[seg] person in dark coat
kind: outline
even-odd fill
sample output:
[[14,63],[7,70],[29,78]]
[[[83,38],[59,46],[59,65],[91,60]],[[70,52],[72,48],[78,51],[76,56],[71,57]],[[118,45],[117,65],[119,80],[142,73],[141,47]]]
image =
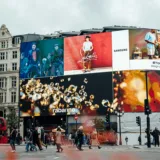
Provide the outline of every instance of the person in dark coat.
[[80,126],[78,130],[77,135],[78,143],[77,148],[82,151],[83,149],[82,150],[83,138],[83,126]]
[[156,127],[155,129],[152,134],[153,134],[154,139],[155,143],[155,147],[158,145],[159,148],[159,138],[160,132]]

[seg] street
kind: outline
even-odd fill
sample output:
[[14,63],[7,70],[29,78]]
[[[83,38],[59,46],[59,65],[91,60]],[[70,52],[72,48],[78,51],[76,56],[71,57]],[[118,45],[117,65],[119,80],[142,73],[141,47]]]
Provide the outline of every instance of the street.
[[16,153],[11,153],[10,147],[8,146],[0,146],[1,151],[0,155],[0,159],[3,160],[15,160],[13,159],[20,160],[69,160],[75,160],[73,159],[82,160],[120,160],[124,159],[129,160],[159,160],[160,148],[154,148],[148,149],[144,147],[145,148],[141,148],[137,149],[132,147],[134,146],[105,146],[100,149],[95,148],[94,146],[93,149],[89,150],[88,147],[84,147],[84,151],[79,151],[75,148],[66,146],[64,146],[64,150],[63,153],[57,153],[56,151],[56,147],[54,146],[49,146],[48,149],[44,149],[43,151],[31,152],[26,153],[25,150],[25,146],[17,146],[17,150]]

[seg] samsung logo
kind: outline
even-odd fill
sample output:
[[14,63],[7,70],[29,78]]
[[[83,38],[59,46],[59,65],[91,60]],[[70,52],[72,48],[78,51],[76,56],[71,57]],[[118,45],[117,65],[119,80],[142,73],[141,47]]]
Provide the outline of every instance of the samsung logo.
[[151,63],[155,64],[159,64],[160,66],[160,62],[154,61]]
[[118,50],[114,50],[114,52],[120,52],[127,51],[127,49],[116,49]]

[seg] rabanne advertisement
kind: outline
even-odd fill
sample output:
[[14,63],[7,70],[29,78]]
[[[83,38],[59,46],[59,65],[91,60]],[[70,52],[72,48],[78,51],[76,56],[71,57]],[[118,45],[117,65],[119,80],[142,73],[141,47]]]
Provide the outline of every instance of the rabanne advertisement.
[[32,116],[46,116],[50,115],[50,116],[66,114],[69,115],[79,114],[88,115],[101,115],[106,114],[106,107],[102,103],[106,99],[111,102],[112,100],[112,72],[108,72],[106,73],[102,73],[83,75],[70,76],[58,77],[55,78],[51,77],[38,79],[20,80],[20,109],[21,117]]

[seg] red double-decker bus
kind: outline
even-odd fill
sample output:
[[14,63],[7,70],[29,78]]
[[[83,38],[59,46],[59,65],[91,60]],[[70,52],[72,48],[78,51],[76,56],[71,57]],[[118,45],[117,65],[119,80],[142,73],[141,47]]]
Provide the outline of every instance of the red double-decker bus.
[[6,120],[2,117],[0,117],[0,144],[4,143],[2,144],[8,143],[8,139],[6,131],[7,131],[7,125]]

